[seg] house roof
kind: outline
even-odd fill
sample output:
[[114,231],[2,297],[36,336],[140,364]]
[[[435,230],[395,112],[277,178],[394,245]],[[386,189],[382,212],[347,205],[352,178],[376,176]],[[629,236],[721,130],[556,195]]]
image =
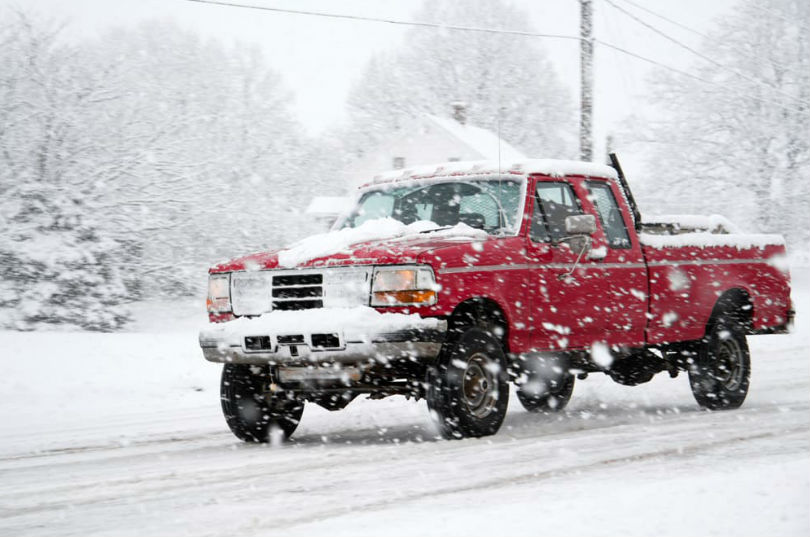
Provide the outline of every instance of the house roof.
[[351,197],[332,196],[317,196],[311,200],[306,210],[306,214],[321,216],[335,216],[346,212],[352,208],[353,200]]
[[492,160],[513,161],[527,158],[524,154],[506,142],[501,139],[494,133],[486,129],[460,123],[458,121],[429,114],[425,114],[427,119],[479,154],[482,160]]

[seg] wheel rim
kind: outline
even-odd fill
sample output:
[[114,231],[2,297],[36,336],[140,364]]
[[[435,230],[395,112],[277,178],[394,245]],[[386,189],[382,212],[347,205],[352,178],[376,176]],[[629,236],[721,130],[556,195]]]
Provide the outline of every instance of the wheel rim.
[[719,346],[717,357],[717,364],[715,372],[715,378],[728,390],[737,390],[742,386],[744,374],[744,359],[742,350],[738,342],[734,338],[723,340]]
[[498,389],[497,380],[491,369],[491,361],[485,354],[477,353],[469,358],[464,374],[462,389],[465,402],[471,413],[478,418],[482,418],[492,413],[496,405],[498,397]]

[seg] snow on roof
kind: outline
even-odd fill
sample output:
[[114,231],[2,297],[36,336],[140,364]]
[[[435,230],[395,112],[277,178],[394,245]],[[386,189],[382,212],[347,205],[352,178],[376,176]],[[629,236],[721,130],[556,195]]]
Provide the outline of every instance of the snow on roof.
[[500,153],[500,159],[513,161],[526,158],[525,154],[501,139],[494,133],[486,129],[461,123],[453,119],[444,118],[429,114],[425,114],[426,117],[476,152],[484,159],[498,160]]
[[306,214],[325,215],[339,215],[349,211],[353,205],[353,198],[349,197],[333,196],[317,196],[312,199],[306,210]]
[[612,167],[601,164],[579,161],[548,159],[518,159],[516,160],[486,161],[467,161],[442,163],[415,167],[403,170],[394,170],[383,173],[375,177],[370,184],[364,184],[362,188],[374,184],[387,183],[440,177],[470,175],[493,175],[510,174],[517,175],[542,174],[557,177],[561,177],[573,175],[617,179],[617,173]]

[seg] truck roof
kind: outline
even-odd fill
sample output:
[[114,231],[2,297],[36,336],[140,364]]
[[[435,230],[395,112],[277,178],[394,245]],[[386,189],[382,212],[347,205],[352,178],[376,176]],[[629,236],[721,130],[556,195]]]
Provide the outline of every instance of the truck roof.
[[574,175],[618,179],[615,169],[607,165],[581,161],[549,159],[521,159],[523,160],[493,161],[458,161],[419,166],[405,169],[393,170],[376,175],[372,181],[360,186],[363,188],[374,185],[404,181],[455,176],[511,174],[523,176],[531,174],[541,174],[559,177]]

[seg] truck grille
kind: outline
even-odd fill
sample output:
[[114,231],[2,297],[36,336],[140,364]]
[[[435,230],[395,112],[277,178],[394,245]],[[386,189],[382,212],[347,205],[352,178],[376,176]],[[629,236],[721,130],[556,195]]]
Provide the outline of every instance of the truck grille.
[[369,304],[370,284],[372,268],[364,266],[317,269],[306,269],[251,271],[237,271],[232,274],[231,287],[231,298],[234,314],[238,316],[256,316],[274,310],[301,310],[319,308],[346,308]]
[[323,308],[323,274],[293,274],[272,276],[272,310],[297,310]]

